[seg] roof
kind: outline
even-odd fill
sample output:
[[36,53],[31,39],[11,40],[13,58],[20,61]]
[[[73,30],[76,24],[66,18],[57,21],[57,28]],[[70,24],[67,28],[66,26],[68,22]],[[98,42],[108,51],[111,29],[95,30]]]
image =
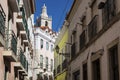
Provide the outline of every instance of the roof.
[[[47,26],[40,26],[40,30],[41,29],[44,31],[48,30],[48,32],[53,32],[50,34],[56,34],[56,32],[51,29]],[[36,25],[35,27],[37,27]]]

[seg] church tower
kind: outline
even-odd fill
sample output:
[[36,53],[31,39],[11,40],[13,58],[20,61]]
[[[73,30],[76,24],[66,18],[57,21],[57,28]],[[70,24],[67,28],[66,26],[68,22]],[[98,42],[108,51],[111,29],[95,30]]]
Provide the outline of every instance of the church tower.
[[[39,74],[41,75],[39,75],[42,79],[40,80],[46,80],[44,79],[51,80],[50,78],[52,78],[52,80],[53,80],[54,76],[53,74],[54,66],[54,50],[53,52],[55,40],[57,36],[56,34],[58,34],[52,30],[52,18],[48,16],[47,11],[47,6],[46,8],[45,3],[42,7],[42,10],[39,18],[38,18],[36,23],[37,23],[34,28],[34,34],[35,46],[34,44],[35,48],[34,46],[35,50],[35,60],[38,65],[35,67],[39,67],[39,69],[36,69],[35,75],[36,75]],[[36,78],[35,80],[37,80],[37,77],[38,76],[35,76]]]
[[45,3],[42,8],[42,12],[39,19],[37,21],[38,26],[45,27],[49,27],[49,29],[52,29],[52,17],[49,17],[47,13],[47,6],[46,8]]

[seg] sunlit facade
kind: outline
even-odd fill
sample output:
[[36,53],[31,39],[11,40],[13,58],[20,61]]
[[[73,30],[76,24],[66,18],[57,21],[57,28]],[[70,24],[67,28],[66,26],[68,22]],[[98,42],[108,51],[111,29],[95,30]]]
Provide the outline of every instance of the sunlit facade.
[[[33,33],[31,33],[30,29],[32,29],[32,23],[28,23],[31,21],[33,21],[33,17],[30,17],[34,14],[35,10],[35,1],[33,0],[4,0],[0,0],[0,80],[30,80],[31,77],[32,79],[32,71],[28,71],[28,69],[32,70],[32,64],[30,60],[32,60],[33,49],[32,45],[32,41],[30,39]],[[27,20],[30,19],[30,21]]]
[[36,24],[34,28],[35,43],[34,47],[35,45],[35,55],[34,60],[36,64],[34,68],[34,80],[38,79],[38,80],[40,79],[47,80],[51,80],[55,79],[53,77],[54,61],[54,50],[53,52],[54,46],[56,35],[56,33],[52,31],[52,18],[47,15],[47,6],[46,8],[45,3],[42,8],[42,12],[40,16],[36,21]]

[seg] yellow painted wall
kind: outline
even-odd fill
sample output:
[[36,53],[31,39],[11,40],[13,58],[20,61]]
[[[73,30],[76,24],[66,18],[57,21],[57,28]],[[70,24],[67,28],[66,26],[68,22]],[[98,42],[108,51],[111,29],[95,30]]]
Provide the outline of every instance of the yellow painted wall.
[[[64,43],[68,41],[68,30],[67,28],[64,34],[57,45],[58,45],[60,49],[60,53],[62,49],[65,48],[66,43]],[[55,61],[56,59],[55,64],[55,68],[57,72],[57,67],[60,63],[61,66],[62,62],[62,57],[64,56],[57,54],[56,51],[54,57],[56,58]],[[58,73],[61,75],[56,74],[59,76],[56,76],[55,80],[65,80],[66,75],[66,71],[63,72],[62,70],[62,73]]]
[[65,72],[56,77],[56,79],[54,80],[65,80],[66,76],[66,70]]

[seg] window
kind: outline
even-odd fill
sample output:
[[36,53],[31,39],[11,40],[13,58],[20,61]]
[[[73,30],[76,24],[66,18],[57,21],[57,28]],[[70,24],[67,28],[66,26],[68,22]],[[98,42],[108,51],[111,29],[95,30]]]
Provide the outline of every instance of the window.
[[74,42],[71,47],[71,58],[74,58],[76,53],[76,44]]
[[81,18],[82,25],[82,29],[84,29],[86,26],[86,17],[84,13],[83,16]]
[[2,35],[3,37],[5,33],[5,20],[6,16],[1,5],[0,6],[0,32]]
[[80,71],[79,70],[73,73],[73,80],[80,80]]
[[51,59],[51,71],[53,71],[53,59]]
[[116,3],[115,5],[116,1],[117,0],[107,0],[103,9],[102,13],[103,15],[103,19],[102,17],[103,21],[102,19],[103,23],[103,27],[104,26],[111,20],[112,20],[112,19],[116,14]]
[[48,57],[46,57],[46,70],[48,70]]
[[110,73],[109,71],[110,75],[110,80],[119,80],[119,70],[118,57],[118,45],[115,45],[115,46],[109,49],[109,67]]
[[57,68],[57,73],[60,73],[61,69],[61,65],[58,65]]
[[44,56],[40,55],[40,68],[43,68],[43,57]]
[[53,50],[53,45],[51,45],[51,53]]
[[86,38],[85,33],[85,29],[80,36],[80,49],[81,49],[85,46]]
[[48,26],[48,22],[46,20],[45,22],[45,26]]
[[67,59],[64,59],[62,63],[62,70],[66,69],[67,67]]
[[43,48],[43,39],[41,39],[41,48]]
[[97,5],[97,0],[91,0],[93,1],[91,6],[91,10],[92,16],[91,14],[92,18],[96,15],[97,15],[98,10]]
[[46,42],[46,50],[49,50],[49,44],[50,43]]
[[83,80],[88,80],[87,71],[87,63],[83,64]]
[[93,79],[91,80],[101,80],[100,77],[100,60],[98,59],[94,61],[93,60],[92,64],[93,76],[92,77]]
[[89,35],[89,40],[90,40],[95,37],[95,36],[97,33],[97,22],[98,16],[96,14],[96,17],[95,15],[89,24],[88,27],[88,35],[89,33],[88,37]]

